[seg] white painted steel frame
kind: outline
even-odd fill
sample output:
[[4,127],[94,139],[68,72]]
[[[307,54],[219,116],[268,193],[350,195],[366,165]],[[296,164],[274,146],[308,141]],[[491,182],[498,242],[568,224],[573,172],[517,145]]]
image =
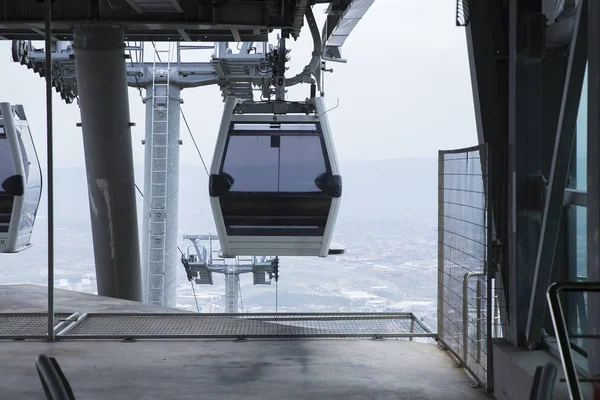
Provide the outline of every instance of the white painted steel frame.
[[[328,255],[335,225],[340,206],[341,198],[332,198],[331,204],[323,236],[231,236],[227,234],[219,197],[210,197],[210,202],[221,247],[222,257],[270,255],[275,256],[313,256],[324,257]],[[226,98],[221,122],[210,171],[211,174],[219,174],[223,159],[231,122],[257,122],[272,123],[276,121],[285,123],[302,122],[309,122],[320,123],[326,151],[332,175],[340,175],[339,167],[329,124],[326,114],[324,100],[321,96],[313,99],[317,113],[309,115],[283,115],[259,114],[249,115],[233,114],[234,109],[241,100],[230,96]]]
[[[0,253],[8,253],[19,252],[31,247],[30,239],[34,224],[30,227],[24,229],[20,229],[25,203],[25,197],[27,189],[27,182],[23,160],[23,156],[19,144],[19,134],[24,135],[31,135],[26,120],[15,120],[15,116],[12,104],[3,101],[0,105],[0,125],[4,126],[4,131],[9,144],[10,158],[9,162],[12,166],[13,175],[20,175],[24,177],[24,185],[25,193],[21,196],[14,196],[10,223],[8,232],[0,232]],[[28,157],[37,159],[37,154],[29,154]],[[0,160],[3,164],[7,160]],[[38,163],[34,166],[39,168]]]

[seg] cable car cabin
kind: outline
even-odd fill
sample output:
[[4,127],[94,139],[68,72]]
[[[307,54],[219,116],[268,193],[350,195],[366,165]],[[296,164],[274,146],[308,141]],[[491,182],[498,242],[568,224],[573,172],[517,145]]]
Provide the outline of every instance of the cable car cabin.
[[342,184],[338,169],[337,161],[322,98],[312,99],[317,113],[312,115],[235,114],[234,110],[239,100],[229,96],[225,102],[225,107],[212,164],[209,186],[210,198],[223,256],[230,257],[241,255],[316,256],[324,257],[330,254],[330,244],[341,198]]
[[30,239],[41,196],[42,182],[40,166],[23,107],[19,105],[12,106],[8,103],[0,103],[0,252],[5,253],[18,252],[31,246]]

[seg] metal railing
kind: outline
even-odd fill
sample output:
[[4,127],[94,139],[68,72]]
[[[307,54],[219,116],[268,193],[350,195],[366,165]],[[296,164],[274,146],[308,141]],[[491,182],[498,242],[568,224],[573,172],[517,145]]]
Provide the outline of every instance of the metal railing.
[[[293,338],[297,339],[322,338],[395,338],[433,340],[437,336],[427,326],[411,313],[266,313],[226,314],[174,313],[81,313],[77,312],[70,315],[64,314],[59,315],[54,328],[56,340],[81,339],[208,339]],[[0,340],[46,339],[42,332],[47,320],[47,314],[39,313],[0,313]]]
[[489,340],[496,300],[493,291],[493,282],[488,273],[488,243],[490,239],[488,217],[487,184],[487,147],[483,145],[462,149],[439,152],[438,257],[438,337],[442,345],[449,350],[474,377],[480,385],[492,390],[491,380],[488,380],[488,372],[491,361]]
[[553,325],[558,343],[561,361],[571,399],[576,400],[583,400],[583,396],[577,372],[577,368],[572,355],[571,348],[570,338],[600,339],[600,335],[581,334],[573,335],[569,335],[567,324],[560,297],[561,292],[600,292],[600,282],[564,282],[562,283],[554,283],[549,286],[547,293],[547,300],[549,305],[550,313]]
[[[474,360],[478,365],[481,364],[482,355],[483,351],[481,346],[485,332],[481,330],[486,319],[479,317],[483,315],[482,310],[482,300],[486,300],[483,294],[482,287],[487,281],[480,279],[486,277],[487,273],[465,273],[463,281],[463,332],[468,332],[469,334],[463,335],[463,361],[469,364],[470,355],[474,354]],[[469,300],[470,298],[469,293],[470,289],[469,284],[471,278],[476,278],[475,309],[471,310]],[[472,311],[475,311],[474,318],[471,318]],[[475,340],[471,339],[475,335]],[[475,328],[473,333],[473,328]]]

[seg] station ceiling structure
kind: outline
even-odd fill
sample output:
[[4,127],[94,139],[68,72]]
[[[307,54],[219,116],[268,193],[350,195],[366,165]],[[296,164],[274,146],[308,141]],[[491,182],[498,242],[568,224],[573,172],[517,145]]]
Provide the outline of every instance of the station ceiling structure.
[[[345,0],[283,0],[145,0],[61,0],[52,2],[52,33],[56,40],[69,41],[73,40],[73,26],[88,23],[100,23],[106,25],[120,26],[124,28],[126,40],[149,41],[254,42],[266,41],[268,33],[274,30],[281,30],[285,37],[298,38],[304,23],[304,17],[307,7],[320,3],[331,5],[330,16],[331,22],[335,22],[353,1]],[[39,40],[43,38],[44,29],[44,9],[43,2],[35,1],[7,1],[0,9],[0,37],[6,40]]]

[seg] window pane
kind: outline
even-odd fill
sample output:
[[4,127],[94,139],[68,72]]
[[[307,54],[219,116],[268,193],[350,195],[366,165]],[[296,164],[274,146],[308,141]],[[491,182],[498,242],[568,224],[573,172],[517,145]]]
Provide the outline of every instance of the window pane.
[[[8,178],[14,174],[10,152],[10,145],[8,139],[4,138],[0,138],[0,185]],[[0,191],[4,191],[1,188],[0,186]]]
[[576,141],[575,166],[576,170],[575,177],[575,183],[574,187],[579,190],[587,190],[587,123],[588,93],[587,65],[581,94],[576,126]]
[[314,136],[281,136],[280,176],[279,180],[280,186],[280,191],[287,192],[316,192],[320,191],[313,181],[321,174],[326,172],[326,168],[324,155],[320,137]]
[[229,139],[222,171],[232,176],[235,181],[230,191],[255,192],[276,192],[278,184],[278,148],[271,147],[271,140],[269,136],[231,136]]
[[42,182],[38,160],[36,156],[34,146],[28,125],[25,123],[20,123],[20,129],[21,133],[19,138],[23,154],[23,160],[27,181],[27,188],[25,193],[24,208],[20,229],[25,229],[33,227],[35,217],[37,213],[41,191]]
[[318,176],[326,171],[326,165],[321,136],[281,136],[277,135],[251,136],[234,136],[230,136],[222,171],[232,176],[234,180],[231,192],[320,192],[314,181]]

